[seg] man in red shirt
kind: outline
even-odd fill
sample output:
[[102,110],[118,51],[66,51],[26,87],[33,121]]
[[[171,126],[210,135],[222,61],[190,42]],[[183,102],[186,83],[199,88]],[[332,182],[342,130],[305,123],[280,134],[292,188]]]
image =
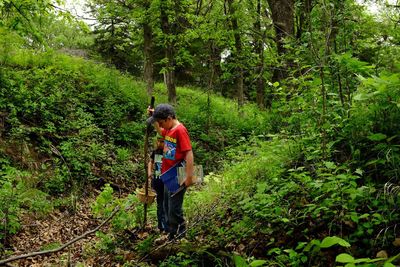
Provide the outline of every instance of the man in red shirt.
[[[172,179],[177,182],[177,167],[184,165],[186,170],[186,176],[181,185],[190,186],[193,182],[193,172],[194,158],[189,135],[187,130],[184,125],[177,120],[174,109],[170,104],[159,104],[154,110],[148,109],[152,116],[150,121],[160,135],[164,137],[164,144],[161,174],[161,178],[163,181]],[[167,226],[168,224],[169,239],[172,240],[175,236],[182,237],[186,231],[186,227],[182,208],[185,189],[171,196],[179,188],[179,184],[173,185],[169,183],[164,188],[164,204]]]

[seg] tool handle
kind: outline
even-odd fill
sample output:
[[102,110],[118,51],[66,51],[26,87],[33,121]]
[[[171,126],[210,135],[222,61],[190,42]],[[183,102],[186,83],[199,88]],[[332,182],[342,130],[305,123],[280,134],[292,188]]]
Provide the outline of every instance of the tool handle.
[[151,97],[150,108],[154,108],[155,101],[155,97],[153,96]]
[[186,188],[186,185],[184,184],[180,186],[177,190],[178,191],[176,191],[169,197],[172,198],[184,189]]

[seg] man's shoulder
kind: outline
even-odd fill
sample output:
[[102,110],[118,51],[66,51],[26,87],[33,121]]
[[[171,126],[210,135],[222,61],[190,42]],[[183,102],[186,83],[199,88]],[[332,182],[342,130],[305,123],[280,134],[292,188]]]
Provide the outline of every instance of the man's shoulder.
[[187,132],[188,131],[186,127],[183,123],[181,123],[177,126],[177,130],[182,131],[186,131]]

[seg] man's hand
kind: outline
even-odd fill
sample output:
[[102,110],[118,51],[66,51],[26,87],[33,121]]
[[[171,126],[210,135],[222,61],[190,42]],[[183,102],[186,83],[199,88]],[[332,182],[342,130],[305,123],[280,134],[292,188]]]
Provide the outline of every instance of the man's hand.
[[193,179],[191,178],[193,178],[191,175],[190,177],[186,177],[182,184],[183,186],[183,184],[187,187],[191,186],[193,183]]
[[194,163],[194,159],[193,152],[194,151],[190,150],[188,151],[187,151],[185,156],[186,166],[186,176],[182,184],[185,184],[186,187],[188,187],[193,184],[193,177]]
[[147,109],[147,113],[149,116],[153,116],[152,115],[154,112],[154,108],[153,108],[150,106],[149,105]]

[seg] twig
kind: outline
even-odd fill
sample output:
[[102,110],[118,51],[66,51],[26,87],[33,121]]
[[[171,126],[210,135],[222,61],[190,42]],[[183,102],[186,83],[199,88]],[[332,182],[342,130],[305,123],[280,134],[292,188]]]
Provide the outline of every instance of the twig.
[[86,232],[80,236],[76,237],[63,245],[57,248],[48,250],[33,252],[13,257],[7,258],[9,259],[0,260],[0,266],[12,261],[13,261],[26,258],[45,254],[54,253],[62,250],[76,242],[84,238],[89,235],[94,233],[98,230],[113,218],[115,214],[119,211],[120,207],[121,206],[117,206],[111,215],[99,225],[95,228],[91,230]]

